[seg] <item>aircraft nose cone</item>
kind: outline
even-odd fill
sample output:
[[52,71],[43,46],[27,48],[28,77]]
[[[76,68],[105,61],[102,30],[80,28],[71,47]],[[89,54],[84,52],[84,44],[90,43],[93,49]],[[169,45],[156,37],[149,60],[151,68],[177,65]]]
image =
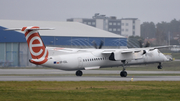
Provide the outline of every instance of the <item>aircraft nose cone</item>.
[[166,57],[168,61],[173,61],[172,57],[168,55]]
[[171,58],[169,58],[169,61],[173,61],[173,59]]

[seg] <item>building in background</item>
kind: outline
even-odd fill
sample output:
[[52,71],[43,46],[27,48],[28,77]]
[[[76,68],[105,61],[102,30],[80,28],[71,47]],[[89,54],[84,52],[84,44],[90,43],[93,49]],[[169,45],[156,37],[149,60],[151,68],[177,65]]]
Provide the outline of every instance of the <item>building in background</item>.
[[103,48],[115,48],[126,47],[127,45],[127,40],[128,39],[123,36],[119,35],[106,31],[86,25],[76,22],[61,22],[41,21],[35,21],[15,20],[0,20],[0,66],[7,67],[11,66],[13,67],[18,66],[22,67],[31,66],[36,66],[30,63],[29,64],[29,59],[31,59],[31,57],[25,37],[23,32],[19,31],[6,31],[3,29],[12,28],[21,28],[27,26],[38,26],[42,28],[55,28],[55,30],[41,30],[39,31],[42,39],[45,45],[48,46],[68,47],[73,48],[94,48],[92,42],[96,42],[98,46],[102,40],[104,44]]
[[86,24],[90,26],[91,26],[101,29],[117,34],[125,36],[140,36],[140,20],[139,20],[136,18],[127,18],[117,19],[115,16],[107,17],[104,15],[99,15],[99,13],[97,13],[91,18],[73,18],[67,19],[67,21],[72,22],[78,22]]

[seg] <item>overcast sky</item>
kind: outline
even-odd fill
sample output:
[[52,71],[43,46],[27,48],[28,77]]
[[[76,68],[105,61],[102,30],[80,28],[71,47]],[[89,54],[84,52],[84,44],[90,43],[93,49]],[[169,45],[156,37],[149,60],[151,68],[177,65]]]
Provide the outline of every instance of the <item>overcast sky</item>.
[[176,18],[174,19],[180,20],[180,0],[0,0],[0,19],[21,20],[31,20],[52,21],[66,21],[67,18],[91,18],[95,13],[99,13],[108,16],[115,16],[120,19],[121,18],[138,18],[141,22],[155,22],[155,23],[164,21],[169,22],[173,19]]

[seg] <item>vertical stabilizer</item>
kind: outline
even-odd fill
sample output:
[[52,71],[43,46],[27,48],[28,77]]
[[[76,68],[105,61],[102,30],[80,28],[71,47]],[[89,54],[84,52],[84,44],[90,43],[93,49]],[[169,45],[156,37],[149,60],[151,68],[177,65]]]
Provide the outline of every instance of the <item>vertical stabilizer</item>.
[[24,27],[20,30],[25,32],[25,37],[27,41],[28,46],[31,54],[32,58],[30,61],[30,62],[38,65],[45,64],[43,63],[47,62],[48,58],[48,51],[45,46],[39,34],[38,30],[43,30],[36,26],[33,26],[29,27]]

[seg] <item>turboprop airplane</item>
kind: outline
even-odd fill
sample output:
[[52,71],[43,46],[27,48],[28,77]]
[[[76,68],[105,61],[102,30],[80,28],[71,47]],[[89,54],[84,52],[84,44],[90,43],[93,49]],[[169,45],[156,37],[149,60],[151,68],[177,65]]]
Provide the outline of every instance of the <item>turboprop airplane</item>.
[[123,69],[120,73],[121,78],[122,77],[126,77],[127,76],[127,72],[125,70],[125,65],[147,64],[150,63],[159,63],[158,68],[159,69],[163,68],[162,67],[161,62],[170,61],[171,59],[172,58],[168,58],[157,49],[162,48],[165,46],[159,47],[140,48],[126,49],[73,49],[69,48],[53,47],[46,47],[43,42],[39,34],[38,30],[51,30],[51,28],[42,28],[35,26],[31,26],[29,27],[25,27],[18,29],[5,29],[8,30],[20,30],[25,32],[25,37],[27,41],[30,52],[32,57],[29,61],[34,64],[64,70],[76,70],[76,76],[82,76],[83,74],[82,70],[96,69],[110,67],[121,66],[124,68]]

